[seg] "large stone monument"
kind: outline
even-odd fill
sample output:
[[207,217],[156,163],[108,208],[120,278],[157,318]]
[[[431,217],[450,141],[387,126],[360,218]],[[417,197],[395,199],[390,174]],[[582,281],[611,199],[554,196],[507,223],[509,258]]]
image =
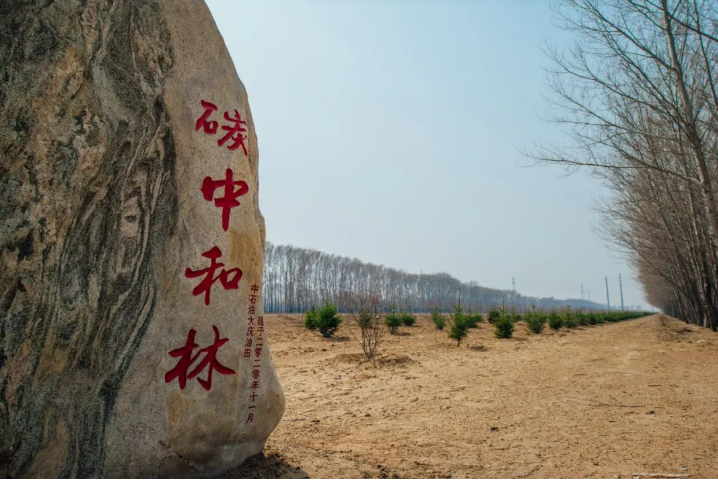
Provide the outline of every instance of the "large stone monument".
[[265,230],[258,204],[258,149],[247,95],[206,5],[200,0],[41,0],[0,2],[0,344],[0,477],[55,477],[215,475],[260,452],[284,411],[284,400],[267,345],[261,293]]

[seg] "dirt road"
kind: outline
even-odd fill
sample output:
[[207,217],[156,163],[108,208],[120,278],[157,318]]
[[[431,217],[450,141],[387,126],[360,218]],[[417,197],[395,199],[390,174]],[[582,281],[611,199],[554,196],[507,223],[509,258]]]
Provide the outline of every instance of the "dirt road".
[[443,333],[434,330],[427,317],[421,316],[417,326],[402,328],[400,335],[385,335],[380,358],[372,364],[362,361],[360,344],[352,337],[350,329],[343,327],[334,339],[322,339],[317,333],[303,330],[299,316],[268,316],[267,328],[274,358],[287,398],[286,414],[266,445],[266,458],[254,458],[233,474],[294,477],[628,477],[665,474],[695,477],[718,476],[718,335],[659,315],[621,323],[527,336],[521,323],[513,340],[497,340],[486,322],[478,326],[460,348]]

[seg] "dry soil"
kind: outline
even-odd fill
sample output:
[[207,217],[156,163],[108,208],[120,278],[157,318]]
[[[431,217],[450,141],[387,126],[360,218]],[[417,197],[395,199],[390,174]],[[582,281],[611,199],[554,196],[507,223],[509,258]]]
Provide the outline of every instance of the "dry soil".
[[344,325],[331,340],[302,328],[300,316],[269,315],[266,323],[273,356],[288,401],[285,415],[266,445],[265,456],[255,457],[230,474],[257,477],[578,477],[643,478],[669,476],[673,478],[718,476],[718,335],[659,314],[623,323],[528,335],[523,324],[517,325],[514,339],[495,339],[490,325],[482,323],[459,348],[444,332],[434,330],[426,316],[419,316],[418,325],[402,328],[399,335],[385,334],[377,360],[365,362],[353,328]]

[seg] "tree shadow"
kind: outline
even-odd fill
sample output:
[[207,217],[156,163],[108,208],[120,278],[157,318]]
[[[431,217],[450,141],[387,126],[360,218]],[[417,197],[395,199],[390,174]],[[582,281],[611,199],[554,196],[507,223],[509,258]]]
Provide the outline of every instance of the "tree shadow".
[[338,342],[347,342],[351,340],[351,337],[347,336],[333,336],[326,339],[327,341]]
[[271,478],[294,479],[306,479],[310,478],[308,474],[299,467],[288,463],[286,459],[279,455],[273,453],[268,456],[261,453],[249,458],[243,463],[237,467],[229,470],[217,478],[237,478],[258,479]]

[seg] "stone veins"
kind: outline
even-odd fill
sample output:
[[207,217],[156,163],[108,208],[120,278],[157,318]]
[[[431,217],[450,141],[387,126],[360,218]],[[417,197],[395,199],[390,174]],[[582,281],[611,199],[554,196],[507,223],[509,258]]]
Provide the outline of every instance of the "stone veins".
[[[284,398],[266,344],[260,358],[261,374],[252,424],[246,422],[250,406],[252,359],[243,358],[251,284],[261,285],[264,247],[264,222],[258,207],[257,143],[246,93],[205,3],[195,0],[27,0],[0,2],[0,301],[0,477],[58,477],[216,475],[259,452],[284,411]],[[177,364],[167,353],[184,345],[189,329],[197,330],[196,342],[203,348],[213,342],[213,324],[228,341],[216,356],[237,375],[214,374],[210,392],[191,379],[182,391],[176,381],[166,385],[163,375]],[[215,120],[236,108],[248,124],[247,153],[217,146],[217,137],[194,131],[194,121],[202,114],[201,99],[218,105]],[[214,246],[221,248],[226,266],[244,270],[238,290],[225,290],[215,283],[209,306],[191,292],[199,280],[184,277],[184,268],[201,269],[209,264],[201,254]],[[229,232],[221,230],[221,210],[203,199],[199,188],[205,175],[220,180],[228,167],[251,188],[232,212]],[[255,317],[262,315],[260,296]]]

